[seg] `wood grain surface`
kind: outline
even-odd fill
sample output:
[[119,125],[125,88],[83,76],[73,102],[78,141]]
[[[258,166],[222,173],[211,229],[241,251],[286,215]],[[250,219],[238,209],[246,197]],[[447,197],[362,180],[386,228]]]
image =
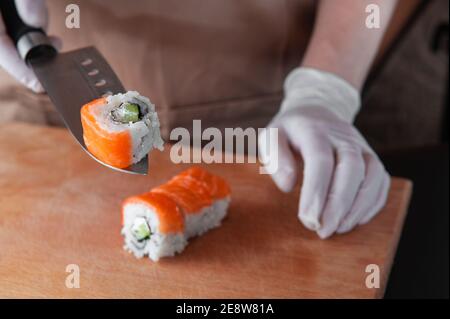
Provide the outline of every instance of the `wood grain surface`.
[[[300,187],[290,194],[280,193],[268,176],[258,174],[258,164],[219,164],[205,165],[207,169],[226,178],[231,185],[233,193],[229,214],[221,227],[193,240],[181,255],[155,263],[147,259],[136,259],[122,249],[120,206],[122,200],[129,195],[142,192],[162,183],[188,166],[172,164],[169,158],[169,146],[164,153],[152,152],[150,160],[150,174],[146,176],[134,176],[113,171],[92,160],[76,143],[66,130],[22,124],[11,124],[0,128],[0,297],[105,297],[128,298],[134,297],[215,298],[260,298],[264,297],[287,298],[371,298],[382,297],[406,213],[411,191],[411,182],[394,177],[387,206],[370,224],[361,227],[349,234],[336,236],[329,240],[322,240],[302,226],[296,217]],[[369,290],[364,283],[367,275],[365,269],[367,264],[378,264],[381,270],[381,288]],[[77,264],[80,268],[80,289],[70,289],[65,286],[67,264]]]

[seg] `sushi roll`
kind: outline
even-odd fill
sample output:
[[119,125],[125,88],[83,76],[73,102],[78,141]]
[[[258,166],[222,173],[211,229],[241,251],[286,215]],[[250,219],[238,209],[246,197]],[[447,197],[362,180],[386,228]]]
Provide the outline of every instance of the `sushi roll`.
[[220,225],[221,221],[225,216],[230,202],[230,189],[227,183],[220,177],[211,174],[205,170],[198,167],[194,167],[172,178],[167,184],[157,187],[152,191],[164,194],[171,198],[176,202],[183,212],[185,217],[186,228],[185,233],[187,238],[200,235],[211,229]]
[[[123,221],[122,233],[125,238],[125,249],[133,253],[137,257],[148,255],[150,259],[155,261],[164,256],[171,256],[183,250],[189,238],[200,235],[211,229],[219,226],[226,215],[231,199],[231,191],[227,181],[198,167],[194,167],[177,175],[166,183],[155,188],[145,194],[128,198],[124,202],[122,211]],[[160,223],[158,218],[149,219],[149,216],[161,216],[182,216],[182,229],[176,228],[177,237],[182,232],[182,239],[164,241],[163,243],[173,245],[168,248],[161,249],[159,244],[147,244],[153,240],[153,233],[158,234],[159,241],[167,235],[162,235],[161,229],[157,228]],[[165,210],[154,215],[149,214],[148,206],[154,207],[150,211],[155,211],[157,206]],[[146,199],[146,203],[138,207],[134,205],[137,199]],[[165,220],[180,224],[178,217]],[[160,201],[164,200],[165,204],[155,204],[155,200]]]
[[134,254],[138,259],[148,255],[150,259],[157,261],[160,257],[171,256],[183,250],[187,243],[184,234],[184,217],[176,204],[169,198],[161,194],[150,192],[143,194],[131,197],[125,200],[122,213],[123,219],[122,221],[123,225],[122,232],[125,242],[124,248]]
[[141,95],[135,91],[130,91],[123,94],[119,94],[97,99],[85,105],[81,109],[81,119],[83,130],[83,138],[87,148],[96,158],[105,163],[114,167],[121,168],[125,168],[140,161],[143,158],[154,148],[163,150],[163,141],[160,134],[160,123],[154,106],[149,99]]

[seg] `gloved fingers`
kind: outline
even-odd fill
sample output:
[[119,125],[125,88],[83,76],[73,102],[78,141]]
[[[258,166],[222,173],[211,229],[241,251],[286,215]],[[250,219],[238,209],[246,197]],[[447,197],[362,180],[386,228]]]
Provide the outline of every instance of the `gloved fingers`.
[[347,126],[347,123],[345,128],[341,125],[330,125],[329,130],[333,144],[337,144],[341,141],[346,141],[347,144],[356,146],[360,149],[363,154],[372,154],[376,157],[377,156],[371,148],[361,133],[353,126]]
[[296,183],[298,173],[297,164],[293,155],[286,135],[283,129],[275,127],[267,127],[270,129],[278,129],[278,138],[276,141],[272,141],[268,135],[269,133],[268,129],[263,129],[258,138],[259,148],[259,153],[263,162],[264,162],[267,168],[274,164],[277,166],[274,171],[268,170],[273,180],[279,189],[284,192],[290,192]]
[[321,136],[316,133],[307,131],[298,133],[293,130],[288,133],[291,142],[298,150],[302,155],[304,164],[303,173],[303,182],[300,199],[298,216],[301,222],[309,229],[314,231],[320,228],[320,219],[325,202],[332,177],[334,164],[334,155],[331,145],[327,139]]
[[[0,67],[4,69],[19,82],[31,90],[36,93],[41,93],[46,92],[37,78],[34,73],[19,56],[17,51],[9,37],[5,34],[0,33]],[[60,50],[62,46],[62,42],[59,38],[50,36],[50,41],[54,47],[58,50]]]
[[45,0],[15,0],[16,7],[19,15],[25,23],[33,27],[42,28],[46,31],[48,26],[48,13],[46,5]]
[[390,186],[391,180],[390,176],[386,173],[383,178],[383,182],[377,201],[373,207],[357,224],[362,225],[368,223],[371,219],[377,215],[384,206],[386,203],[388,197]]
[[317,232],[320,238],[324,239],[330,237],[337,229],[341,221],[350,210],[363,181],[365,173],[365,163],[360,149],[354,145],[345,143],[337,146],[336,153],[337,161],[331,186],[328,194],[326,204],[322,216],[322,226]]
[[375,207],[383,184],[384,177],[386,173],[382,164],[374,154],[365,154],[364,156],[366,168],[366,172],[364,181],[355,199],[353,206],[350,211],[341,222],[337,230],[337,233],[345,233],[353,229],[363,217]]
[[363,154],[367,154],[372,156],[379,160],[378,156],[372,149],[364,137],[359,131],[359,130],[354,127],[352,127],[352,134],[355,138],[356,139],[356,143],[359,145],[363,153]]
[[[3,21],[0,21],[0,66],[21,83],[36,93],[41,93],[45,91],[34,73],[19,56],[17,51],[13,43],[7,35],[4,26]],[[31,26],[43,28],[45,30],[47,29],[48,17],[46,5],[44,0],[15,0],[16,5],[19,15],[25,23]],[[58,50],[61,46],[61,41],[55,37],[50,37],[51,42]]]
[[9,37],[6,33],[0,33],[0,66],[4,69],[21,83],[26,86],[33,91],[37,93],[45,92],[42,86],[31,69],[30,69],[20,57],[13,43]]
[[[47,31],[48,27],[48,12],[45,0],[15,0],[17,10],[20,16],[25,23],[33,27],[41,28]],[[50,41],[55,48],[59,51],[62,47],[62,42],[60,38],[53,36],[49,36]],[[1,26],[0,29],[1,32]]]

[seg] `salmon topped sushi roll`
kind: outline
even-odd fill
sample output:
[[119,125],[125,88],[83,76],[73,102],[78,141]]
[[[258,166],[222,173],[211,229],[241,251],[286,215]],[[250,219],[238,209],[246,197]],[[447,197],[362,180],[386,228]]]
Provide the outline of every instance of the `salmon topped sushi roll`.
[[201,188],[195,187],[190,188],[180,179],[174,179],[165,184],[154,189],[151,191],[163,194],[173,199],[184,213],[186,226],[185,233],[186,237],[189,238],[203,233],[217,225],[211,225],[211,223],[204,224],[206,223],[202,220],[207,216],[211,216],[213,214],[212,207],[213,200],[209,194],[202,193]]
[[118,94],[95,100],[83,106],[81,110],[81,119],[83,130],[83,138],[87,148],[96,158],[105,163],[114,167],[121,168],[125,168],[140,161],[143,158],[154,148],[163,150],[163,141],[160,134],[160,123],[154,106],[149,99],[134,91],[130,91],[123,94]]
[[[168,223],[176,223],[176,232],[180,231],[179,227],[180,223],[178,216],[182,216],[183,220],[182,234],[185,241],[194,236],[200,235],[211,229],[219,226],[226,215],[230,201],[231,192],[228,183],[223,179],[200,168],[193,168],[179,174],[164,184],[154,188],[149,192],[142,195],[131,197],[124,202],[123,209],[123,225],[122,233],[125,237],[125,247],[139,257],[147,254],[153,260],[163,256],[171,256],[180,250],[180,246],[174,245],[171,250],[163,249],[164,254],[155,247],[145,245],[145,241],[151,241],[152,225],[147,219],[147,215],[142,212],[143,207],[134,207],[129,204],[143,201],[153,207],[164,207],[165,213],[159,213],[162,217],[157,218],[160,232],[167,227],[173,230]],[[174,215],[178,218],[160,218]],[[172,213],[166,212],[169,206]],[[178,214],[173,213],[177,208]],[[155,199],[159,204],[155,206]],[[151,251],[144,248],[148,246]]]
[[125,238],[125,249],[131,252],[138,258],[148,255],[150,259],[157,261],[160,257],[171,256],[183,250],[187,243],[184,234],[184,218],[178,206],[168,197],[162,194],[149,192],[141,195],[133,196],[124,201],[122,211],[122,221],[123,225],[122,232]]
[[[212,205],[209,209],[210,213],[204,214],[204,219],[202,223],[194,223],[193,233],[199,232],[201,233],[211,228],[219,226],[221,221],[225,216],[231,200],[231,190],[229,185],[222,177],[209,173],[208,171],[197,166],[195,166],[177,175],[174,179],[179,179],[183,180],[183,183],[198,183],[206,186],[212,201]],[[195,214],[191,216],[195,218]]]
[[226,213],[229,205],[231,192],[228,184],[221,178],[199,167],[195,167],[181,173],[173,178],[166,184],[156,188],[152,191],[161,192],[174,199],[178,204],[185,215],[186,229],[185,233],[188,238],[200,235],[211,229],[219,226]]

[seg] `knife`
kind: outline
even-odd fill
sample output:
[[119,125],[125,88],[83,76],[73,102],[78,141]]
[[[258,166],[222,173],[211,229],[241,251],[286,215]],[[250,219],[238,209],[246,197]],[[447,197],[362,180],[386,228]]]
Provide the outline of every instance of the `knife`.
[[91,154],[84,143],[80,112],[83,105],[99,97],[125,92],[124,87],[108,63],[95,47],[88,47],[68,52],[60,53],[52,46],[44,30],[26,25],[20,17],[17,11],[14,0],[0,0],[0,9],[7,33],[14,43],[21,58],[31,67],[52,101],[66,126],[85,151],[98,162],[110,168],[123,172],[135,174],[147,174],[148,168],[148,155],[139,162],[124,169],[120,169],[109,165],[101,161]]

